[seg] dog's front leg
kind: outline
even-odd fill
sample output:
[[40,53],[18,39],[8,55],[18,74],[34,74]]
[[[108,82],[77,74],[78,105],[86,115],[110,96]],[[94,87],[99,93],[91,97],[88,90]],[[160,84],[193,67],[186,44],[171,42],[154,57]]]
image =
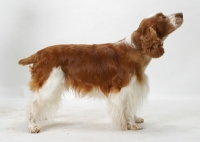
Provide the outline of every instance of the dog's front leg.
[[144,123],[144,119],[135,115],[134,116],[135,123]]
[[137,117],[134,112],[134,108],[132,107],[131,106],[130,102],[127,102],[126,105],[125,115],[127,120],[127,129],[130,130],[140,130],[143,128],[139,125],[135,123],[143,123],[144,121],[144,119]]

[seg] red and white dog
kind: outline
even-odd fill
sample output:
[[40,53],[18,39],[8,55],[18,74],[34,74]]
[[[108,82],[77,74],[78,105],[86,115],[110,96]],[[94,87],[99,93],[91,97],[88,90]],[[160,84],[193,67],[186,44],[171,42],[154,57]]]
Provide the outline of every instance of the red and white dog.
[[114,123],[123,130],[138,130],[143,128],[135,123],[143,123],[144,119],[140,118],[136,116],[137,109],[141,104],[143,100],[146,96],[148,91],[148,81],[145,70],[151,59],[160,57],[164,54],[163,43],[167,36],[183,24],[183,14],[181,13],[172,14],[168,16],[159,13],[155,15],[144,19],[140,24],[137,30],[135,31],[129,36],[115,43],[99,44],[88,45],[82,44],[76,44],[58,45],[47,47],[28,57],[19,61],[19,64],[24,65],[33,64],[30,68],[31,76],[30,89],[33,93],[32,99],[28,106],[29,130],[33,133],[38,133],[40,129],[35,122],[40,119],[45,118],[57,111],[61,96],[65,90],[72,89],[77,93],[79,97],[89,96],[96,97],[103,96],[107,98],[110,114]]

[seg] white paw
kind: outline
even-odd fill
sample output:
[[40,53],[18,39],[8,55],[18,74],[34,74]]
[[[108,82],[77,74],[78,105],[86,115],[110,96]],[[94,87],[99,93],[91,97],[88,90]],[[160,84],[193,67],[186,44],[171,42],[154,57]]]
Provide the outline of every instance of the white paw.
[[127,128],[129,130],[141,130],[142,128],[142,127],[136,124],[132,125],[129,125],[128,123]]
[[29,126],[29,131],[32,133],[39,133],[41,128],[35,125],[37,124],[34,123],[30,123]]
[[144,119],[139,117],[136,117],[135,119],[135,123],[144,123]]

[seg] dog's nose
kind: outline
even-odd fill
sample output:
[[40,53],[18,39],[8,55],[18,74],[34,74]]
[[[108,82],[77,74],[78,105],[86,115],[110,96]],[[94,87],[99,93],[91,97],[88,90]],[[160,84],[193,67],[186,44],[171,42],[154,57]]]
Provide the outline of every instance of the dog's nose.
[[180,17],[183,18],[183,13],[181,12],[179,13],[178,14],[177,12],[176,17]]

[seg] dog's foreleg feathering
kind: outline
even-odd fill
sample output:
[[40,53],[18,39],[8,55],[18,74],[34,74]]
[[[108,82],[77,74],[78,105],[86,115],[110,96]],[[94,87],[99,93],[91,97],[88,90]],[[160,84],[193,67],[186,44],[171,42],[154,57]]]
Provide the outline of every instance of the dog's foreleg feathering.
[[113,121],[120,129],[125,130],[129,129],[130,130],[138,130],[143,128],[135,123],[141,123],[144,121],[143,119],[136,116],[137,111],[142,104],[144,99],[146,96],[148,92],[149,88],[148,83],[148,79],[146,75],[144,74],[143,78],[144,78],[142,83],[138,82],[135,76],[132,77],[130,83],[126,87],[122,88],[120,92],[116,94],[110,94],[108,99],[109,111]]

